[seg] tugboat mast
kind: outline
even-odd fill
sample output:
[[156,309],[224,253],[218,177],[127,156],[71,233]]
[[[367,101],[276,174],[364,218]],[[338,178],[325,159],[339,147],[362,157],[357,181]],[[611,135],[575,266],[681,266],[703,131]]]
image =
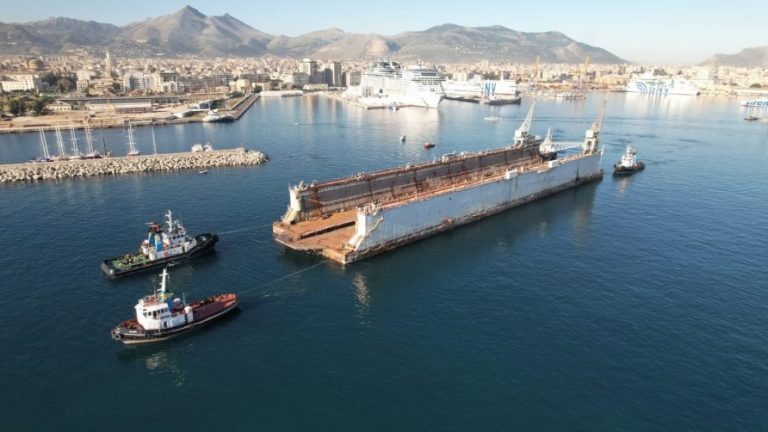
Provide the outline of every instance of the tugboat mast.
[[167,279],[169,275],[165,266],[162,273],[161,274],[161,281],[160,288],[158,292],[159,293],[159,297],[161,300],[165,300],[166,292],[167,292],[166,287],[166,285]]

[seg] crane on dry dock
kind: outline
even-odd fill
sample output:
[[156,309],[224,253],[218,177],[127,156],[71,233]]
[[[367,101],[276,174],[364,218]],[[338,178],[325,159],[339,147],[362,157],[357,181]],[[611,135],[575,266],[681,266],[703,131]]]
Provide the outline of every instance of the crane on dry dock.
[[531,127],[536,102],[534,101],[531,105],[525,119],[519,128],[515,131],[514,136],[514,142],[513,146],[517,147],[521,147],[531,143],[533,141],[540,140],[540,138],[533,136],[529,136],[529,131]]
[[601,131],[603,119],[605,114],[606,100],[603,100],[601,106],[599,113],[595,121],[592,125],[591,128],[586,131],[585,135],[585,139],[583,145],[583,149],[585,153],[595,153],[597,149],[597,145],[599,141],[599,135]]
[[602,126],[605,110],[606,101],[603,100],[600,111],[596,119],[590,128],[586,131],[584,141],[560,142],[556,142],[553,140],[551,128],[548,129],[546,137],[539,146],[540,153],[546,158],[554,159],[554,155],[558,152],[573,148],[581,147],[585,153],[594,153],[599,141],[599,136]]

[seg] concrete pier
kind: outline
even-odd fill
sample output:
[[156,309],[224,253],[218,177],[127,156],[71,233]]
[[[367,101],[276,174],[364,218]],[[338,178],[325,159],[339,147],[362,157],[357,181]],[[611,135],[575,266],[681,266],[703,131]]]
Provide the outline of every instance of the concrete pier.
[[144,173],[159,171],[169,171],[210,168],[259,165],[267,161],[267,156],[258,151],[242,149],[176,153],[127,157],[114,157],[66,161],[13,164],[0,165],[0,183],[25,182],[65,179],[69,178]]

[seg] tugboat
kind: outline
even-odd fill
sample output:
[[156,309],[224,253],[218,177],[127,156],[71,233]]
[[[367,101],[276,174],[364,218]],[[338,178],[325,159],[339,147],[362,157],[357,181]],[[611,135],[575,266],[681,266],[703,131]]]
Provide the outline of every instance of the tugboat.
[[173,298],[173,293],[167,292],[166,287],[168,276],[167,268],[162,270],[160,288],[152,294],[139,299],[135,306],[136,318],[127,320],[117,325],[111,332],[112,338],[125,344],[135,344],[157,342],[168,339],[193,329],[222,316],[236,308],[239,300],[236,294],[230,293],[216,295],[187,304],[178,298]]
[[122,255],[108,259],[102,262],[101,267],[107,277],[113,278],[192,258],[200,255],[213,249],[218,240],[218,236],[212,233],[204,233],[192,237],[188,236],[184,227],[179,221],[173,219],[172,213],[169,209],[166,215],[166,227],[150,222],[146,240],[141,243],[138,253]]
[[614,170],[613,174],[617,176],[624,175],[629,175],[637,171],[644,170],[645,164],[636,160],[636,151],[632,147],[628,145],[620,160],[614,164]]

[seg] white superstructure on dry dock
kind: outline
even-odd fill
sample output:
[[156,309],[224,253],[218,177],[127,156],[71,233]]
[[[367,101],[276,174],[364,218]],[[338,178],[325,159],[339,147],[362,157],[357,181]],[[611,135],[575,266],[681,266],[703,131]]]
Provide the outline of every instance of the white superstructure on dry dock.
[[[346,264],[396,247],[577,185],[601,178],[603,174],[601,167],[602,151],[597,148],[602,119],[602,110],[598,119],[586,133],[584,140],[576,143],[555,143],[549,133],[546,141],[528,134],[533,112],[533,105],[524,124],[515,132],[515,143],[509,147],[477,153],[445,156],[438,161],[358,175],[354,177],[309,185],[302,184],[290,188],[290,206],[283,219],[272,226],[277,241],[293,249],[317,252],[339,263]],[[580,148],[579,152],[557,159],[556,153],[571,148]]]

